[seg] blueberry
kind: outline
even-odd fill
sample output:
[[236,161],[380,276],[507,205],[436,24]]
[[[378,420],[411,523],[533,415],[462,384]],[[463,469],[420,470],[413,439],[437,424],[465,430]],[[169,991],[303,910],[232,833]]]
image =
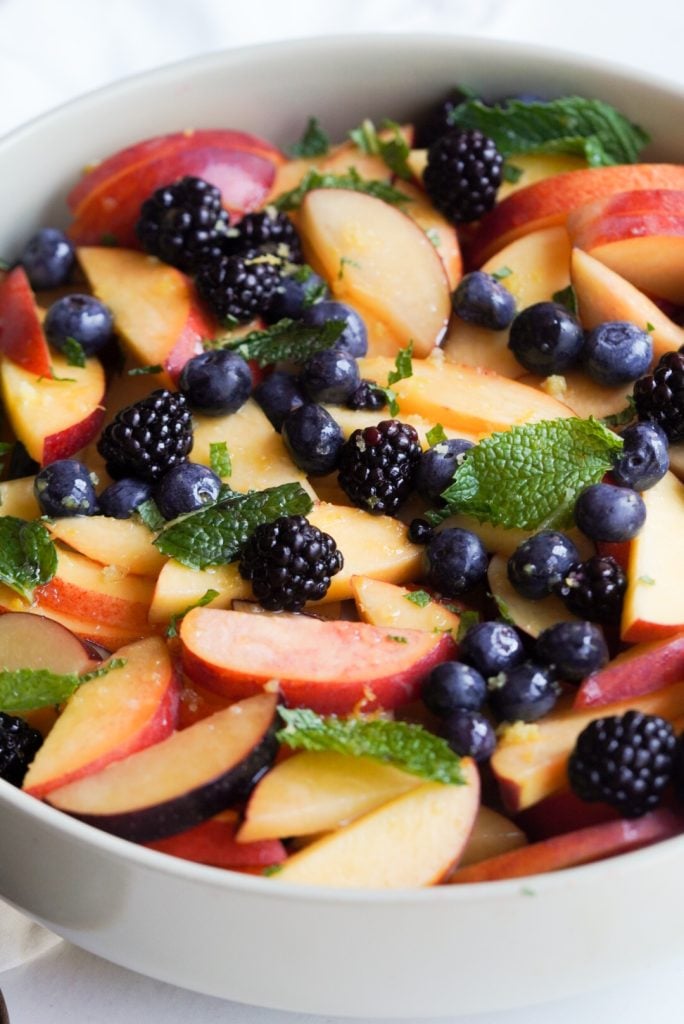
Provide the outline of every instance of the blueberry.
[[508,670],[524,660],[525,650],[521,637],[515,627],[506,623],[497,621],[489,621],[476,624],[470,628],[459,644],[459,659],[472,665],[486,678]]
[[535,647],[535,656],[540,662],[553,668],[557,675],[569,681],[578,682],[607,663],[610,655],[600,627],[589,622],[560,622],[546,629],[538,636]]
[[208,468],[200,464],[185,461],[172,466],[157,484],[154,493],[154,498],[163,517],[168,520],[174,519],[178,516],[195,511],[216,500],[221,488],[221,479]]
[[254,391],[254,397],[275,429],[280,432],[283,423],[290,413],[304,404],[305,398],[296,380],[292,375],[279,371],[274,371],[261,382]]
[[99,502],[101,513],[112,518],[123,519],[130,518],[138,507],[144,502],[151,499],[153,495],[153,488],[150,482],[132,478],[123,478],[108,486],[99,496]]
[[336,343],[337,347],[344,349],[357,359],[367,354],[368,347],[367,331],[363,319],[353,308],[345,304],[331,300],[323,300],[312,305],[305,309],[301,318],[302,323],[311,326],[322,326],[330,320],[345,320],[345,328]]
[[438,501],[443,491],[451,484],[455,473],[462,463],[467,451],[473,447],[473,443],[464,439],[455,438],[441,441],[422,453],[415,478],[415,486],[421,496],[432,502]]
[[325,281],[308,267],[298,267],[296,272],[291,275],[282,275],[279,283],[276,287],[272,300],[264,314],[264,319],[269,323],[274,323],[283,318],[297,320],[301,318],[308,306],[312,304],[314,299],[319,296],[328,298],[329,292]]
[[668,471],[670,462],[667,436],[660,426],[651,422],[642,422],[626,428],[622,433],[623,450],[616,460],[613,469],[613,477],[620,486],[632,488],[637,491],[644,491],[654,486]]
[[179,382],[179,389],[185,396],[193,410],[209,416],[219,416],[233,413],[243,406],[249,397],[252,389],[252,377],[250,367],[242,357],[228,350],[217,349],[199,354],[190,359],[183,368]]
[[476,711],[460,709],[453,712],[449,717],[444,719],[441,729],[441,733],[451,749],[461,757],[471,757],[478,762],[483,762],[490,758],[496,747],[496,736],[493,728],[487,717]]
[[427,544],[432,540],[435,534],[434,528],[427,520],[420,518],[415,518],[409,523],[408,534],[409,538],[413,543],[422,545]]
[[66,342],[71,338],[78,342],[87,356],[94,355],[103,349],[113,338],[113,317],[108,307],[92,296],[84,294],[71,294],[59,299],[51,305],[46,315],[43,325],[48,342],[60,351],[64,349]]
[[515,298],[495,277],[482,271],[475,271],[464,276],[452,295],[452,307],[457,316],[469,323],[495,331],[504,330],[510,325],[515,315]]
[[471,589],[484,580],[488,565],[487,554],[478,536],[470,531],[455,527],[444,529],[435,536],[426,549],[427,574],[430,583],[442,594],[448,597],[457,595]]
[[489,703],[499,720],[531,722],[538,720],[552,710],[559,696],[560,689],[549,668],[540,666],[530,661],[526,661],[490,681],[489,690]]
[[643,500],[637,492],[628,488],[602,483],[587,487],[579,496],[575,504],[574,513],[575,522],[581,531],[592,540],[611,542],[627,541],[636,536],[645,522],[646,510]]
[[351,397],[359,386],[360,380],[357,362],[349,352],[339,347],[334,347],[317,352],[308,359],[302,368],[301,383],[312,401],[336,404],[343,404]]
[[92,478],[88,467],[79,461],[71,459],[56,460],[36,474],[34,485],[34,492],[42,513],[55,518],[75,516],[90,516],[98,513],[98,505]]
[[606,387],[634,381],[648,372],[653,358],[653,343],[650,334],[629,322],[616,321],[602,323],[588,333],[585,340],[583,355],[585,367],[590,377]]
[[558,583],[575,563],[579,562],[580,556],[574,543],[565,534],[555,531],[547,530],[539,532],[521,543],[508,560],[508,576],[511,583],[522,596],[531,599],[539,599],[548,595],[554,585]]
[[331,472],[336,468],[344,440],[342,430],[330,414],[321,406],[311,403],[307,403],[294,410],[284,421],[282,427],[282,436],[295,464],[306,473],[313,476],[322,476]]
[[540,302],[528,307],[516,316],[511,325],[508,345],[518,361],[531,372],[546,375],[562,373],[574,365],[577,361],[582,349],[584,336],[580,323],[564,306],[553,302]]
[[60,287],[68,282],[75,263],[75,250],[73,244],[62,231],[54,228],[43,228],[31,237],[20,259],[33,289],[37,291],[44,289]]
[[487,695],[487,686],[484,678],[477,670],[470,666],[457,661],[448,661],[435,666],[421,686],[421,698],[426,707],[439,717],[444,717],[459,709],[479,711],[485,702]]

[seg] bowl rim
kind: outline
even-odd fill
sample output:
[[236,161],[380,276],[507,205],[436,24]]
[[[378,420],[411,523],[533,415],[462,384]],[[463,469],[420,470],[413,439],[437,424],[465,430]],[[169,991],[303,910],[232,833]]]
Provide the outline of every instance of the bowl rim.
[[[282,881],[276,886],[267,878],[189,861],[153,850],[109,833],[67,815],[0,779],[0,800],[49,829],[58,831],[74,842],[94,848],[107,857],[128,861],[143,869],[210,886],[217,890],[253,893],[288,902],[297,901],[366,905],[375,904],[428,905],[446,900],[449,904],[541,893],[550,889],[578,884],[591,875],[599,884],[616,871],[640,871],[645,860],[654,865],[684,853],[684,834],[596,862],[520,878],[408,889],[370,889],[307,885]],[[198,72],[215,72],[228,64],[296,50],[324,49],[329,53],[362,49],[372,52],[405,46],[428,52],[452,50],[489,59],[497,55],[522,66],[525,61],[555,64],[563,71],[590,71],[594,76],[671,99],[684,99],[684,86],[648,71],[631,69],[627,64],[547,45],[471,35],[401,32],[397,31],[308,36],[232,47],[169,62],[121,78],[71,98],[26,121],[0,137],[0,158],[22,140],[63,114],[86,117],[91,108],[97,109],[103,100],[121,101],[127,94]]]

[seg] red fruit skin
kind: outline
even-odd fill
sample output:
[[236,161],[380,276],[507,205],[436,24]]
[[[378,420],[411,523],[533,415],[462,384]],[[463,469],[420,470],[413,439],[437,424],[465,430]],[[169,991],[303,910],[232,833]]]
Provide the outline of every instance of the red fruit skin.
[[600,707],[649,693],[678,682],[684,678],[684,632],[632,647],[620,654],[603,669],[586,677],[578,689],[573,706],[578,709]]
[[88,417],[76,424],[56,434],[45,437],[41,464],[45,466],[60,459],[69,458],[88,444],[98,435],[102,425],[105,412],[104,408],[96,408]]
[[187,860],[221,868],[235,870],[266,867],[283,863],[287,856],[285,848],[280,840],[263,840],[247,843],[238,843],[235,838],[237,829],[235,816],[227,812],[176,835],[146,844],[151,849]]
[[39,376],[46,376],[50,374],[50,357],[49,350],[38,314],[35,299],[27,275],[22,266],[15,266],[0,283],[0,352],[14,363]]
[[609,821],[613,821],[619,819],[619,813],[608,805],[599,802],[591,803],[583,801],[570,790],[562,790],[548,796],[519,814],[516,818],[516,822],[523,830],[531,841],[542,840]]
[[204,351],[203,340],[215,338],[219,330],[215,320],[202,306],[198,297],[195,302],[191,303],[188,316],[181,333],[172,349],[167,356],[164,366],[176,386],[184,366],[190,359]]

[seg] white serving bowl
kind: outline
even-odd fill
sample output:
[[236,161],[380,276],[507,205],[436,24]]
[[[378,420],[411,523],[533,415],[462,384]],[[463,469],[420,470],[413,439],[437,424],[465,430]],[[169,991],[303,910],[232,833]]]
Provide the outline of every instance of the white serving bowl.
[[[417,891],[373,892],[298,887],[187,863],[131,844],[75,821],[0,781],[1,824],[0,893],[17,907],[76,944],[136,971],[208,994],[285,1010],[364,1017],[449,1015],[511,1007],[556,998],[603,984],[684,949],[683,837],[609,861],[530,879]],[[364,116],[406,118],[455,84],[466,83],[493,96],[524,90],[550,96],[576,92],[610,101],[653,134],[647,158],[684,161],[684,134],[680,131],[684,94],[667,85],[589,60],[519,45],[441,37],[356,36],[285,43],[235,51],[162,69],[90,95],[29,124],[0,143],[4,203],[0,226],[0,252],[12,256],[38,225],[66,222],[64,196],[83,165],[141,137],[189,127],[229,127],[247,129],[283,144],[296,140],[309,114],[316,114],[333,135],[340,136]]]

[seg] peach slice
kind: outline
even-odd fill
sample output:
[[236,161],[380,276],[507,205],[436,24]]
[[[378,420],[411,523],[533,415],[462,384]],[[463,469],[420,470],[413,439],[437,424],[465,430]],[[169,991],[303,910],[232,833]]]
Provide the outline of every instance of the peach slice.
[[[341,428],[345,438],[349,437],[354,430],[361,429],[377,424],[382,417],[386,418],[390,414],[385,410],[376,411],[368,410],[354,410],[341,406],[330,406],[325,407]],[[402,411],[400,417],[402,422],[413,426],[418,433],[421,446],[425,449],[429,448],[426,434],[435,427],[435,423],[415,413],[406,413]],[[445,435],[449,438],[462,438],[476,442],[480,439],[481,434],[459,430],[443,425]],[[321,478],[317,478],[314,485],[318,485]]]
[[561,376],[541,377],[530,374],[520,378],[520,382],[551,394],[570,408],[580,419],[592,416],[599,418],[621,412],[626,408],[631,390],[630,386],[625,384],[607,387],[595,382],[583,370],[568,370]]
[[[513,271],[500,280],[515,299],[518,312],[540,301],[551,301],[553,294],[567,287],[570,282],[570,242],[566,229],[559,225],[538,230],[515,240],[491,257],[480,269],[491,274],[507,269]],[[444,343],[445,357],[453,362],[491,370],[514,379],[524,376],[525,370],[508,348],[509,330],[495,331],[469,324],[455,316],[451,321]]]
[[413,592],[403,587],[364,576],[352,576],[351,584],[357,611],[361,620],[376,626],[391,627],[395,625],[404,628],[446,632],[458,630],[460,619],[458,615],[437,601],[430,599],[423,607],[410,600]]
[[209,567],[203,570],[191,569],[170,558],[158,575],[149,611],[149,622],[154,623],[167,623],[175,615],[181,614],[189,607],[195,604],[210,590],[215,590],[219,595],[211,603],[212,608],[230,608],[235,600],[248,599],[253,596],[250,584],[241,577],[236,563],[220,566]]
[[0,667],[5,670],[14,670],[23,668],[45,669],[58,674],[80,674],[94,667],[94,663],[80,639],[64,626],[42,615],[19,612],[11,612],[0,616]]
[[215,336],[217,326],[201,307],[189,279],[178,270],[142,253],[120,248],[85,246],[78,249],[78,259],[95,295],[111,309],[116,329],[129,353],[137,363],[146,366],[161,365],[170,379],[176,381],[187,359],[202,352],[202,339]]
[[411,201],[406,207],[406,212],[425,233],[437,251],[446,272],[450,290],[455,288],[462,276],[463,264],[458,236],[455,229],[427,199],[424,192],[415,185],[399,180],[394,183],[394,187],[409,197]]
[[32,458],[44,465],[59,459],[70,457],[86,445],[99,431],[103,416],[103,399],[105,387],[104,371],[98,359],[88,359],[84,368],[69,365],[63,355],[55,353],[51,359],[55,377],[40,377],[20,367],[4,357],[0,357],[0,388],[7,415],[16,436],[24,445]]
[[684,443],[671,444],[669,449],[670,465],[670,469],[680,480],[684,481]]
[[434,665],[446,659],[455,648],[452,639],[447,634],[429,634],[416,630],[388,629],[350,621],[321,620],[305,616],[261,615],[196,607],[182,621],[180,630],[184,668],[190,678],[209,688],[236,698],[261,691],[273,683],[291,706],[305,706],[322,713],[349,713],[361,706],[367,711],[380,707],[390,709],[415,699],[422,680]]
[[659,715],[670,720],[679,718],[684,712],[684,681],[653,692],[599,708],[578,710],[570,709],[555,711],[538,722],[524,728],[521,735],[514,731],[508,740],[504,738],[492,756],[491,767],[498,782],[504,805],[510,813],[516,813],[529,807],[566,785],[567,760],[580,733],[589,722],[604,715],[620,715],[633,708],[648,714]]
[[671,189],[684,189],[684,167],[673,164],[632,164],[574,170],[544,179],[514,192],[495,206],[493,210],[482,218],[468,254],[471,267],[478,267],[498,250],[520,236],[545,227],[562,224],[573,209],[585,203],[628,190]]
[[509,581],[507,571],[507,559],[500,555],[495,555],[490,562],[488,573],[489,587],[500,609],[515,625],[529,636],[536,637],[544,630],[561,621],[577,621],[576,617],[565,607],[561,599],[553,595],[535,601],[522,597]]
[[186,830],[214,816],[238,799],[258,774],[271,764],[276,753],[275,726],[276,696],[269,694],[260,694],[229,707],[144,749],[140,749],[94,773],[51,791],[47,796],[50,804],[88,823],[137,842],[152,842]]
[[152,544],[153,536],[148,528],[136,519],[119,519],[103,516],[86,517],[64,517],[46,525],[54,538],[95,562],[105,566],[114,566],[125,575],[132,573],[136,575],[157,577],[167,560]]
[[404,212],[374,197],[358,192],[335,189],[323,189],[310,192],[303,201],[297,220],[307,259],[327,279],[336,298],[350,302],[378,317],[405,346],[412,340],[416,355],[425,356],[442,339],[450,313],[450,291],[444,267],[434,247],[425,234]]
[[468,840],[478,809],[480,788],[477,768],[469,758],[462,762],[465,785],[444,785],[437,783],[423,783],[346,826],[312,843],[289,858],[274,877],[277,881],[340,887],[397,889],[432,885],[441,881],[458,861]]
[[18,518],[29,520],[39,517],[41,513],[34,492],[34,483],[35,477],[29,476],[6,481],[0,482],[0,511],[3,516],[14,516]]
[[50,354],[40,321],[34,296],[24,268],[19,264],[8,272],[0,284],[0,352],[14,363],[37,376],[50,374]]
[[638,644],[621,653],[602,669],[584,679],[577,692],[574,704],[575,708],[601,707],[619,700],[648,693],[684,678],[684,632],[647,643]]
[[598,199],[573,210],[568,217],[568,228],[574,245],[585,250],[643,291],[678,304],[684,303],[684,185],[677,189],[663,188],[622,192]]
[[628,642],[649,641],[684,631],[684,593],[681,586],[684,570],[684,548],[674,540],[678,536],[684,512],[684,486],[672,473],[668,473],[653,487],[643,493],[646,510],[646,521],[640,532],[631,543],[628,566],[628,584],[624,601],[621,628],[622,639]]
[[236,816],[234,812],[227,811],[175,835],[146,844],[150,848],[166,854],[195,862],[232,870],[266,867],[282,863],[288,856],[282,843],[276,839],[263,840],[245,843],[236,841]]
[[479,809],[468,841],[459,863],[459,869],[527,845],[527,838],[524,832],[510,819],[486,806],[482,805]]
[[655,362],[667,351],[678,349],[684,342],[684,330],[663,313],[660,308],[636,287],[604,262],[579,248],[574,248],[571,263],[572,282],[577,298],[581,323],[587,329],[591,329],[606,321],[623,320],[633,322],[645,330],[648,324],[653,344]]
[[663,808],[652,812],[637,820],[609,821],[540,841],[519,849],[506,852],[458,870],[451,880],[454,885],[524,877],[589,863],[646,846],[680,834],[684,831],[684,817],[668,809]]
[[179,687],[168,649],[160,638],[150,638],[122,648],[117,656],[124,659],[125,664],[104,676],[82,684],[74,693],[29,768],[23,788],[36,796],[43,796],[52,790],[99,771],[109,764],[162,740],[172,732],[177,718]]
[[342,827],[395,797],[420,785],[420,779],[390,765],[369,759],[330,752],[316,752],[304,751],[282,761],[263,777],[252,792],[246,808],[244,821],[237,835],[238,843],[275,838],[310,835]]

